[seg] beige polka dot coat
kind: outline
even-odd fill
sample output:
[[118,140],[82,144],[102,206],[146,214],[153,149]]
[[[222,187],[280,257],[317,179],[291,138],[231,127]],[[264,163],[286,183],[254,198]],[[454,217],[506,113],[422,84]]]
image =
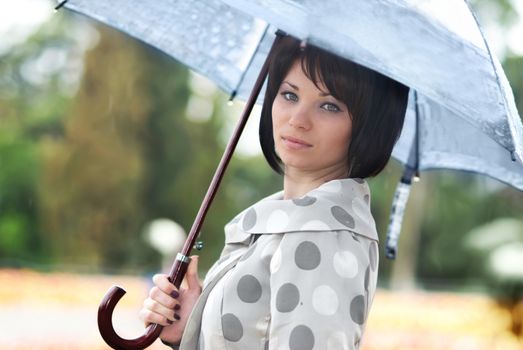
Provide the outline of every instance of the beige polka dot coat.
[[209,271],[205,279],[203,292],[190,317],[180,346],[181,350],[198,349],[205,350],[286,349],[293,350],[358,349],[376,287],[378,264],[378,238],[373,217],[370,211],[370,192],[367,183],[360,179],[331,180],[298,199],[284,201],[282,191],[264,199],[243,211],[225,226],[225,246],[220,258]]

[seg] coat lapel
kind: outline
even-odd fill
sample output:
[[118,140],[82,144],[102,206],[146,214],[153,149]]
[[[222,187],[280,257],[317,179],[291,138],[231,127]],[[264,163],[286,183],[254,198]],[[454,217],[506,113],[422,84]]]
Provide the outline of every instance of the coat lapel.
[[370,210],[370,190],[365,180],[359,179],[341,179],[328,182],[311,191],[301,198],[289,200],[283,200],[283,192],[276,193],[260,201],[241,213],[226,226],[226,243],[244,243],[248,241],[250,234],[269,234],[288,233],[304,231],[319,231],[348,230],[378,242],[378,237],[373,217]]

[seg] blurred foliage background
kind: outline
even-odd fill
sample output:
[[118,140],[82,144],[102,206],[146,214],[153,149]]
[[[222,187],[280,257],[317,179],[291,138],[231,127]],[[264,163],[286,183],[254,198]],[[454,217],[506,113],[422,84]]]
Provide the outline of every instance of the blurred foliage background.
[[[236,116],[226,117],[226,113],[238,114],[238,109],[227,107],[225,96],[167,56],[119,33],[68,13],[59,12],[47,21],[27,40],[0,55],[0,102],[2,125],[0,132],[0,157],[2,164],[0,179],[0,261],[3,266],[29,266],[37,268],[97,272],[101,271],[141,273],[160,269],[160,255],[144,242],[143,230],[148,222],[159,217],[170,218],[189,230],[222,153],[231,122]],[[238,211],[267,193],[279,190],[281,180],[273,175],[258,157],[235,159],[203,230],[206,248],[202,258],[204,270],[215,260],[223,243],[223,224]],[[189,103],[207,105],[206,111],[198,107],[189,109]]]
[[[238,101],[228,107],[227,97],[210,82],[193,73],[169,57],[129,37],[62,9],[47,18],[23,40],[14,40],[16,32],[4,34],[0,43],[0,288],[1,317],[21,332],[16,348],[24,349],[28,322],[16,323],[21,312],[30,311],[26,321],[39,312],[48,316],[48,303],[59,309],[64,301],[75,305],[74,315],[78,330],[74,337],[88,336],[101,343],[93,324],[95,307],[111,281],[122,281],[136,289],[148,289],[142,277],[170,266],[173,256],[156,249],[146,237],[149,224],[159,218],[172,219],[188,232],[243,105]],[[367,349],[396,349],[441,348],[480,349],[462,340],[475,339],[489,349],[516,349],[523,340],[523,193],[490,179],[460,172],[436,171],[421,173],[421,181],[414,184],[404,220],[397,261],[381,260],[379,280],[380,288],[369,325]],[[200,235],[205,244],[200,261],[201,276],[217,258],[223,246],[223,225],[241,210],[265,196],[281,189],[282,179],[271,171],[259,151],[256,128],[258,110],[253,114]],[[515,52],[507,42],[523,39],[523,30],[508,37],[509,29],[520,23],[523,6],[515,0],[472,0],[473,5],[511,83],[520,115],[523,110],[523,50]],[[393,194],[403,169],[393,159],[381,175],[370,180],[373,211],[381,238],[384,243]],[[502,256],[503,248],[519,244],[519,255]],[[63,348],[81,348],[78,342],[64,343],[64,333],[57,336]],[[123,279],[122,275],[140,276],[140,281]],[[466,293],[481,293],[487,299],[476,299]],[[42,330],[42,322],[35,322],[32,328]],[[47,10],[50,14],[54,2],[48,1]],[[27,342],[27,349],[42,341]],[[137,306],[143,298],[141,294],[134,299]],[[81,314],[84,303],[91,311]],[[87,327],[93,327],[93,335],[86,334]],[[464,338],[451,338],[460,331]],[[391,332],[391,318],[397,327]],[[49,334],[51,328],[35,334]],[[95,348],[90,342],[85,348]]]
[[[84,273],[104,273],[147,274],[161,269],[162,257],[144,238],[144,228],[155,218],[170,218],[189,230],[241,108],[239,101],[232,107],[227,105],[228,97],[172,59],[120,33],[65,11],[60,11],[50,17],[25,40],[0,49],[0,267]],[[523,240],[523,193],[492,180],[465,173],[436,171],[422,173],[420,182],[414,185],[405,218],[398,261],[381,260],[380,285],[384,288],[402,289],[423,288],[434,290],[477,291],[488,293],[512,305],[522,302],[522,281],[512,276],[503,277],[489,265],[492,249],[474,249],[473,230],[509,217],[521,225],[514,237]],[[233,160],[205,223],[201,238],[206,244],[201,254],[201,274],[216,260],[223,246],[223,225],[242,209],[282,187],[282,179],[271,172],[260,153],[239,152]],[[401,173],[401,167],[393,159],[381,175],[370,180],[373,211],[383,243],[393,194]],[[499,34],[519,20],[513,1],[476,0],[471,2],[485,26],[495,25]],[[512,87],[520,114],[523,110],[523,57],[505,47],[499,50],[504,68]],[[243,137],[244,144],[258,144],[257,138],[249,134]]]

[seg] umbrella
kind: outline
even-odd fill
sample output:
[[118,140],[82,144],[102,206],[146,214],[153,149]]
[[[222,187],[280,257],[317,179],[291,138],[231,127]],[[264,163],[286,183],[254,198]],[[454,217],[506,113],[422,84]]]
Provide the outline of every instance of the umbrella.
[[[455,169],[483,174],[523,190],[523,129],[509,84],[498,60],[493,56],[474,16],[466,1],[399,0],[395,1],[335,0],[324,1],[304,0],[215,0],[199,1],[165,0],[146,1],[130,0],[67,0],[58,4],[116,28],[163,51],[217,83],[224,91],[244,99],[249,96],[247,105],[196,219],[189,236],[196,235],[239,135],[265,78],[263,66],[277,29],[384,74],[410,87],[409,104],[402,133],[392,155],[405,166],[405,171],[395,193],[387,242],[387,255],[394,258],[404,209],[412,181],[423,169]],[[195,237],[189,239],[172,269],[182,272]],[[106,307],[111,313],[117,300]],[[124,341],[115,337],[117,346]],[[178,277],[173,281],[177,285],[182,280]],[[139,346],[146,346],[141,338]]]

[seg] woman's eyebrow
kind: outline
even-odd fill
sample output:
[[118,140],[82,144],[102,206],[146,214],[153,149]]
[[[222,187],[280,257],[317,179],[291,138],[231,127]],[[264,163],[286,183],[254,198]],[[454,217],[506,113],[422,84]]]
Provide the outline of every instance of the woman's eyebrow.
[[[284,83],[289,85],[290,86],[294,89],[298,91],[299,91],[299,87],[297,85],[293,84],[288,81],[283,81],[282,84]],[[318,96],[322,97],[333,96],[331,93],[327,92],[322,92],[318,94],[320,95]]]
[[292,87],[294,89],[299,91],[299,90],[298,86],[295,85],[287,81],[283,81],[283,83],[285,83]]

